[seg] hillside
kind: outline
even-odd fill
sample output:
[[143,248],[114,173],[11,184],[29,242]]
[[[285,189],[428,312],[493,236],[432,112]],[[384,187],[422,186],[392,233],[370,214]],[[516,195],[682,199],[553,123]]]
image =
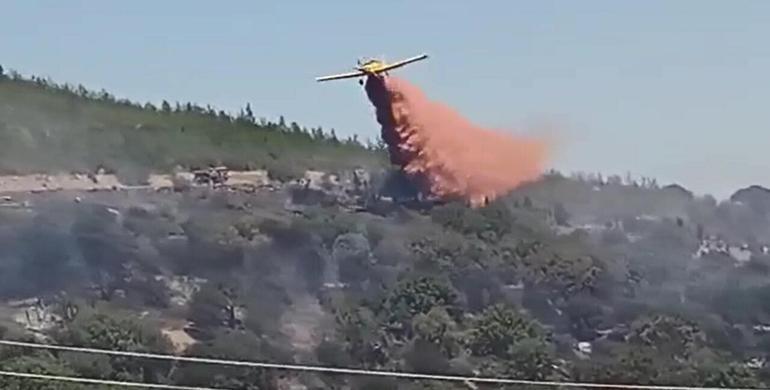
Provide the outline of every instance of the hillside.
[[178,165],[187,168],[222,163],[235,169],[269,169],[279,176],[298,176],[307,169],[331,171],[344,167],[356,166],[369,167],[382,165],[382,156],[353,139],[339,140],[333,132],[317,128],[309,129],[280,119],[277,123],[255,118],[249,105],[234,116],[208,106],[204,107],[191,103],[163,103],[160,107],[117,99],[106,91],[94,92],[82,86],[59,85],[52,81],[36,77],[24,78],[14,72],[0,74],[0,174],[78,172],[95,172],[99,166],[127,177],[152,171],[169,171]]
[[[0,337],[100,348],[417,372],[513,377],[523,379],[703,386],[758,386],[770,382],[770,370],[765,366],[770,344],[770,218],[761,189],[739,191],[734,199],[720,203],[709,197],[699,197],[678,186],[659,187],[654,180],[593,176],[569,177],[553,172],[477,210],[455,203],[436,205],[390,199],[402,187],[397,174],[361,183],[328,175],[306,185],[289,180],[310,168],[330,172],[382,166],[379,150],[271,123],[255,124],[250,113],[236,119],[192,109],[154,110],[53,86],[49,82],[5,79],[0,82],[0,102],[3,142],[0,166],[7,173],[92,171],[100,164],[119,173],[129,169],[129,180],[147,181],[147,173],[221,162],[235,167],[266,168],[274,173],[272,182],[265,186],[189,185],[170,188],[121,187],[117,190],[70,190],[3,193],[0,202]],[[190,365],[0,348],[0,369],[233,389],[463,389],[466,385]],[[53,387],[40,382],[0,378],[2,389],[84,389],[93,387],[74,385]]]

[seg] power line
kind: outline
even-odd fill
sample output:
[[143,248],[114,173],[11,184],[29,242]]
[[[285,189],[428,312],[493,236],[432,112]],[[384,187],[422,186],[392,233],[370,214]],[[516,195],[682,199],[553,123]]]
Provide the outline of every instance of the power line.
[[287,364],[208,358],[168,355],[149,353],[121,351],[23,342],[4,340],[0,340],[0,345],[28,348],[98,354],[116,356],[142,358],[160,360],[256,368],[352,375],[386,377],[404,379],[444,381],[537,386],[607,389],[658,390],[770,390],[770,388],[703,387],[630,384],[602,383],[558,381],[545,381],[505,378],[483,377],[452,375],[441,375],[388,371],[292,364]]
[[157,389],[170,390],[228,390],[223,388],[197,387],[170,385],[150,383],[119,381],[77,377],[40,374],[15,372],[9,371],[0,371],[0,376],[5,377],[11,377],[42,381],[47,381],[64,382],[84,384],[95,385],[102,385],[117,386],[133,388]]

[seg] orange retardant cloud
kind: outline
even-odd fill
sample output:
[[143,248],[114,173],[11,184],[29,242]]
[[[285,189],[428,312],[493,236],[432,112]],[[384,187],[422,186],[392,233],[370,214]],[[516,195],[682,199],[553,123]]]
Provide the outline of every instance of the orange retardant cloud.
[[538,178],[542,171],[548,155],[548,144],[543,140],[501,133],[476,126],[445,105],[428,99],[420,89],[404,80],[391,77],[384,78],[369,77],[366,82],[366,92],[376,109],[377,119],[382,127],[382,138],[388,146],[391,162],[398,166],[421,186],[424,192],[445,200],[462,199],[474,206],[479,206],[509,192],[525,182]]

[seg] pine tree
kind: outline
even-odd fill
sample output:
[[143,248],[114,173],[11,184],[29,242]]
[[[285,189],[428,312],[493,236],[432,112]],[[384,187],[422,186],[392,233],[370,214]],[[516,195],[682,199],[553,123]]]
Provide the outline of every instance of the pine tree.
[[88,98],[90,97],[90,93],[86,87],[81,84],[79,84],[77,88],[77,94],[82,97],[84,98]]
[[255,119],[254,116],[250,103],[247,103],[245,109],[245,119],[250,123],[254,123]]
[[171,111],[171,106],[169,102],[165,100],[162,101],[161,110],[165,113],[170,113]]
[[320,126],[314,130],[314,138],[318,140],[325,140],[326,138],[326,136],[321,126]]
[[99,100],[110,102],[114,102],[115,99],[114,98],[111,94],[104,89],[102,89],[99,94]]

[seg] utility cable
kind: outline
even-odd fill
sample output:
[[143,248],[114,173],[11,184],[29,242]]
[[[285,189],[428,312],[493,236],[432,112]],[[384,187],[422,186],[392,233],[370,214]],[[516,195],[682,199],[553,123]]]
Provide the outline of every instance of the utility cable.
[[169,390],[229,390],[222,388],[197,387],[148,383],[121,381],[105,380],[101,379],[54,375],[27,373],[8,371],[0,371],[0,377],[10,377],[33,380],[76,383],[90,385],[99,385],[116,386],[132,388],[158,389]]
[[545,381],[505,378],[426,374],[405,372],[360,369],[309,365],[287,364],[249,361],[169,355],[150,353],[106,350],[102,349],[78,347],[0,340],[0,345],[28,348],[75,352],[171,361],[270,369],[364,376],[386,377],[402,379],[444,381],[479,383],[557,387],[609,389],[660,390],[770,390],[770,388],[707,387],[628,384],[557,381]]

